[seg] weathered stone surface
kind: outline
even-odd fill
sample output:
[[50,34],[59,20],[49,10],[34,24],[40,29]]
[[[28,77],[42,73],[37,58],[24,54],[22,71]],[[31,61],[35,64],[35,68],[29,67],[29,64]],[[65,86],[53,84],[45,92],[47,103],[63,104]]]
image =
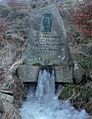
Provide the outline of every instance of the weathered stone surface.
[[[39,67],[35,66],[32,66],[28,65],[30,66],[26,65],[20,65],[20,67],[18,69],[18,74],[20,79],[24,82],[36,82],[37,80],[38,73],[39,71]],[[56,80],[56,82],[60,82],[73,83],[72,76],[72,68],[67,66],[55,66]]]
[[1,99],[0,100],[0,113],[4,113],[5,110]]
[[12,64],[14,60],[15,58],[16,60],[16,49],[15,49],[13,45],[12,47],[12,45],[8,43],[5,43],[4,42],[3,47],[2,49],[0,45],[0,69],[8,66]]
[[[52,5],[51,5],[36,11],[32,11],[29,20],[29,35],[27,48],[26,53],[26,63],[29,64],[36,64],[47,65],[51,65],[55,64],[57,65],[68,64],[69,58],[69,50],[66,41],[65,29],[63,23],[62,19],[56,6]],[[46,17],[46,15],[49,15],[49,17]]]
[[3,115],[1,119],[21,119],[21,117],[19,113],[19,110],[13,107],[12,106],[11,110],[7,110],[7,112]]
[[5,112],[9,111],[12,107],[13,105],[14,97],[6,94],[0,93],[0,98],[2,101],[5,111]]
[[56,82],[60,82],[73,83],[73,81],[72,78],[73,80],[72,73],[72,67],[66,66],[55,66],[56,78]]
[[26,54],[25,61],[25,65],[21,65],[18,70],[18,74],[20,79],[24,82],[33,82],[37,81],[37,77],[39,69],[40,68],[36,66],[40,66],[53,65],[55,66],[56,76],[56,82],[65,82],[72,83],[72,67],[69,67],[69,62],[71,61],[70,56],[70,55],[66,39],[66,35],[64,25],[62,19],[56,6],[54,5],[49,5],[49,6],[42,8],[41,9],[32,11],[29,18],[29,35],[27,43]]
[[11,90],[14,86],[14,81],[13,77],[9,74],[8,74],[4,76],[3,80],[0,84],[0,90]]
[[73,75],[76,82],[77,83],[79,83],[82,79],[82,77],[84,73],[84,71],[80,65],[76,62],[74,64],[74,74]]
[[89,73],[91,80],[92,78],[92,70],[90,70]]
[[18,74],[20,79],[24,82],[36,82],[37,81],[37,77],[39,69],[39,67],[35,66],[21,65],[20,66],[18,69]]

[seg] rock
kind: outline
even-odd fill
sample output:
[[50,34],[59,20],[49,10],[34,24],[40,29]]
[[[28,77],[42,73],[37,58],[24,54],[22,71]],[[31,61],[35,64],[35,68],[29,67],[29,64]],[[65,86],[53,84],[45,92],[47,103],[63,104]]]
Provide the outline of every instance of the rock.
[[26,65],[20,65],[18,69],[18,75],[21,80],[21,81],[26,82],[36,82],[37,80],[38,73],[39,69],[40,68],[36,66],[32,66],[28,65],[30,66]]
[[0,113],[4,113],[5,111],[1,98],[0,100]]
[[90,72],[89,70],[90,77],[92,80],[92,69]]
[[90,116],[89,119],[92,119],[92,116]]
[[10,119],[21,119],[19,112],[19,110],[13,107],[12,106],[11,110],[8,111],[8,109],[6,113],[5,111],[5,113],[2,117],[1,119],[7,119],[5,118]]
[[18,35],[19,34],[10,33],[12,34],[6,34],[6,38],[8,42],[14,46],[18,47],[17,48],[21,46],[22,46],[25,41],[23,37]]
[[[29,66],[29,64],[34,65],[32,64],[49,65],[65,65],[63,64],[67,65],[70,58],[70,56],[68,46],[66,39],[66,35],[64,25],[62,19],[56,6],[55,5],[51,5],[46,7],[39,9],[41,10],[36,10],[32,11],[30,16],[29,19],[29,36],[27,44],[26,57],[26,62]],[[45,20],[49,20],[46,22],[45,24]]]
[[19,78],[24,82],[33,82],[37,81],[37,78],[39,67],[44,66],[53,65],[55,66],[56,76],[56,81],[59,82],[68,82],[72,83],[72,65],[70,68],[69,64],[70,66],[71,59],[67,41],[66,40],[66,34],[64,26],[63,21],[57,8],[55,5],[49,5],[45,7],[38,10],[33,10],[30,15],[29,20],[29,35],[27,43],[26,51],[25,56],[25,65],[19,67],[18,72]]
[[19,114],[19,110],[13,107],[12,106],[11,110],[7,111],[2,117],[1,119],[21,119],[20,115]]
[[73,78],[72,75],[72,67],[66,66],[55,66],[56,80],[56,82],[62,82],[69,83],[73,83],[73,79],[72,81]]
[[77,62],[74,62],[74,71],[73,75],[76,83],[79,83],[82,79],[82,77],[84,73],[84,71],[81,67]]
[[10,44],[7,42],[6,42],[3,47],[3,48],[0,49],[0,69],[5,68],[3,67],[7,68],[6,67],[11,65],[14,61],[16,58],[16,51],[15,47]]
[[12,95],[13,95],[13,92],[8,90],[9,91],[5,90],[1,90],[0,88],[0,92],[5,94]]
[[92,115],[92,102],[88,102],[85,106],[84,109],[89,113]]
[[0,84],[0,90],[11,90],[14,86],[14,80],[12,76],[8,74],[6,74],[3,80]]
[[6,112],[10,110],[11,110],[11,109],[13,106],[14,97],[13,96],[1,93],[0,94],[0,98],[2,101],[5,111]]
[[10,119],[21,119],[19,113],[18,109],[16,109],[13,103],[14,99],[14,97],[6,94],[0,93],[0,98],[2,101],[2,109],[0,106],[0,111],[4,111],[4,114],[3,114],[1,119],[7,119],[5,118]]
[[86,88],[89,89],[89,88],[92,89],[92,81],[91,81],[87,83],[86,84]]
[[[21,80],[21,81],[26,82],[37,82],[37,78],[39,70],[39,67],[35,66],[28,65],[30,66],[26,65],[20,65],[18,69],[18,75]],[[64,66],[55,66],[56,80],[56,82],[62,82],[73,83],[72,76],[72,69],[70,66],[70,69],[67,65],[66,67]]]
[[66,100],[75,98],[78,94],[79,93],[79,89],[80,89],[78,85],[70,84],[69,84],[64,88],[63,89],[60,94],[59,96],[59,100],[60,99]]

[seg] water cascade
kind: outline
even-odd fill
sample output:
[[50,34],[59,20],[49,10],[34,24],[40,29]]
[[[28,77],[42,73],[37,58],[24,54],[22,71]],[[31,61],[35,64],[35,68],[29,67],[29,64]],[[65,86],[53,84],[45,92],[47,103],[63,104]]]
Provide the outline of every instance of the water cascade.
[[24,102],[20,110],[20,112],[22,119],[87,119],[88,117],[87,113],[83,110],[79,111],[75,110],[69,102],[70,101],[64,101],[58,100],[58,98],[55,94],[55,77],[54,70],[52,69],[48,70],[44,69],[39,71],[38,82],[37,87],[35,93],[33,93],[31,87],[28,93],[26,101]]

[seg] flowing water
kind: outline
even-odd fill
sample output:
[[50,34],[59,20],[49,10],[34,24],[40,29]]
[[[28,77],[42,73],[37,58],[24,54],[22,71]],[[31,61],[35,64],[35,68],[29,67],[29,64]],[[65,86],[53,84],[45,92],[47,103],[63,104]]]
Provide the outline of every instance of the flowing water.
[[54,70],[53,70],[50,72],[44,69],[45,70],[40,70],[38,78],[38,84],[36,90],[35,94],[34,92],[33,94],[32,89],[30,89],[27,96],[27,100],[23,103],[22,108],[21,107],[20,112],[22,119],[87,119],[88,117],[87,112],[86,114],[85,110],[78,111],[74,109],[68,101],[62,101],[58,100],[57,96],[55,94],[55,81]]

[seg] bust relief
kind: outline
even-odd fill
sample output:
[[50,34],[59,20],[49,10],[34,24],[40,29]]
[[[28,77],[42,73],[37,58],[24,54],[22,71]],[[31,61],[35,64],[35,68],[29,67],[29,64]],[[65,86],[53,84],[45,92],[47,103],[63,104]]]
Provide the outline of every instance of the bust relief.
[[44,32],[51,32],[52,24],[52,18],[51,14],[45,14],[42,16],[41,23],[41,31]]

